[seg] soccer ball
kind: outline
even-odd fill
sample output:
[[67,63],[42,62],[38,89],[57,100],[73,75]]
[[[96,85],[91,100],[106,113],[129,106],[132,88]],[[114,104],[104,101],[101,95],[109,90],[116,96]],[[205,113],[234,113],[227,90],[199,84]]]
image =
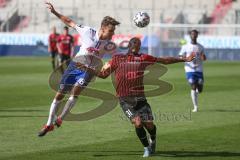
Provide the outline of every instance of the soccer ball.
[[134,16],[133,20],[136,26],[141,28],[145,27],[149,24],[150,20],[150,18],[147,12],[139,12]]

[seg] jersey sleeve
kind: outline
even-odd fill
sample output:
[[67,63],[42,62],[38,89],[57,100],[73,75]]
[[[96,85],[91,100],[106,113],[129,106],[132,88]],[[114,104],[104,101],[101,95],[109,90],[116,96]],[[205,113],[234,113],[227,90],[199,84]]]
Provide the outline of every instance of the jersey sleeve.
[[143,61],[148,62],[151,64],[155,63],[156,61],[157,63],[157,57],[152,56],[150,55],[144,54],[143,57]]
[[179,56],[186,56],[186,46],[185,45],[183,46],[182,47],[179,53]]
[[114,55],[112,54],[120,54],[118,53],[117,52],[117,46],[114,42],[110,41],[109,41],[105,44],[107,45],[103,45],[103,49],[104,53],[110,54]]
[[86,32],[90,30],[90,27],[85,26],[76,24],[74,28],[75,28],[77,32],[81,35],[85,34]]

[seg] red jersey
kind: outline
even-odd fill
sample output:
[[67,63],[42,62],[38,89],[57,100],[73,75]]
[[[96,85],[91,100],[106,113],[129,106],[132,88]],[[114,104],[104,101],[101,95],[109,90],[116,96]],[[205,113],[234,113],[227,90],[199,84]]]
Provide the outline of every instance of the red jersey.
[[144,83],[143,85],[144,72],[147,66],[152,64],[156,62],[158,58],[145,54],[139,54],[137,55],[115,55],[109,63],[112,73],[114,70],[115,78],[115,87],[117,94],[118,97],[135,96],[144,96]]
[[60,50],[60,52],[59,50],[60,54],[66,55],[70,56],[72,51],[72,46],[74,42],[73,37],[70,35],[63,35],[63,34],[59,36],[58,41],[59,46]]
[[48,38],[49,43],[49,47],[51,52],[57,52],[57,50],[58,52],[57,45],[59,34],[55,33],[57,34],[53,34],[53,33],[49,35],[49,40]]

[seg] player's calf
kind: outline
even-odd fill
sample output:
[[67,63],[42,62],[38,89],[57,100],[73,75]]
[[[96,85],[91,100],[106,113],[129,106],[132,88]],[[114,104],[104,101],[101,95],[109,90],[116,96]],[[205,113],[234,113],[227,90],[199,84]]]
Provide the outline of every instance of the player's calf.
[[156,145],[156,126],[152,123],[154,122],[148,122],[144,124],[145,127],[150,135],[149,142],[151,150],[151,153],[155,153]]

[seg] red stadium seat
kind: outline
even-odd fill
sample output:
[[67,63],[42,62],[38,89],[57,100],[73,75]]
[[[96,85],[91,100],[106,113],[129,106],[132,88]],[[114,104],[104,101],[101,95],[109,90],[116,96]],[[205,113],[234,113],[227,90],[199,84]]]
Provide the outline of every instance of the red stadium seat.
[[215,8],[212,13],[212,24],[220,23],[220,22],[231,8],[232,4],[232,0],[221,0],[215,7]]

